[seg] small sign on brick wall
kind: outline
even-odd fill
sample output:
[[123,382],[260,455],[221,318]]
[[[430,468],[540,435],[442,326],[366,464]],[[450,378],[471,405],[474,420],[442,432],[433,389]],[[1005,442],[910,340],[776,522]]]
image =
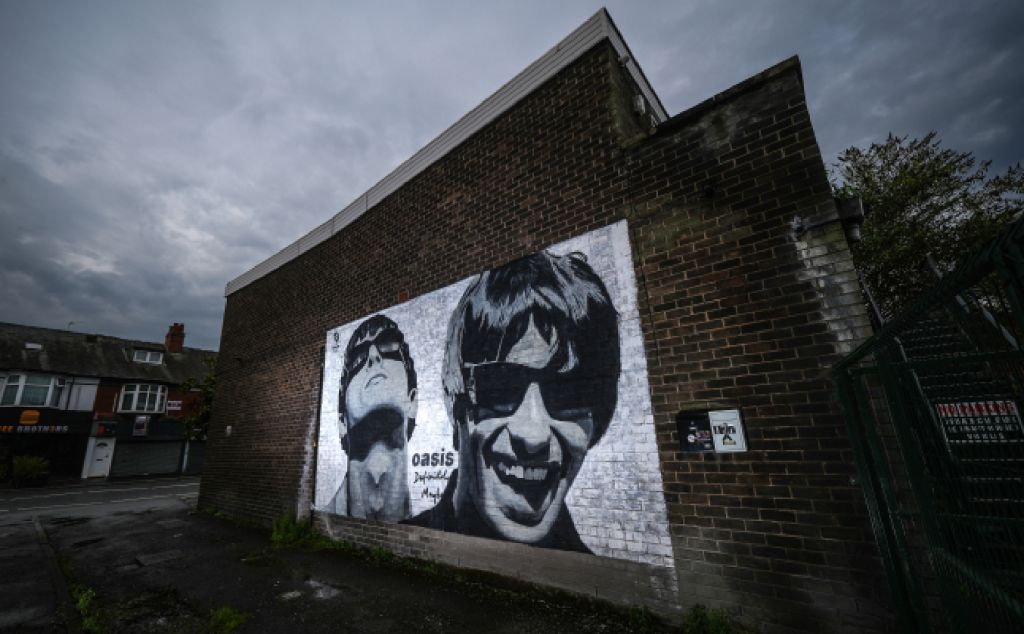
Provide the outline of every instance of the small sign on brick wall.
[[132,436],[146,436],[148,431],[148,427],[150,420],[150,416],[146,415],[137,415],[134,420]]
[[743,452],[747,450],[746,441],[740,411],[736,409],[712,411],[708,413],[716,453],[724,453]]
[[714,452],[714,446],[711,433],[708,411],[694,412],[683,411],[678,413],[676,419],[678,432],[682,449],[688,452]]
[[731,453],[748,451],[740,410],[736,409],[683,411],[677,413],[676,422],[682,450],[688,452],[702,452]]

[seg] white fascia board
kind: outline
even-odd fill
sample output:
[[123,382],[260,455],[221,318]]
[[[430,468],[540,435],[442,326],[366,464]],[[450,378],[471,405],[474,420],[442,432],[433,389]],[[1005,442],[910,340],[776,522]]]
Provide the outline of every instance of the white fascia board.
[[329,220],[258,265],[229,282],[225,288],[225,297],[276,269],[340,231],[370,209],[528,95],[599,42],[607,38],[645,98],[657,123],[668,120],[667,113],[606,10],[602,8],[555,46],[443,132]]

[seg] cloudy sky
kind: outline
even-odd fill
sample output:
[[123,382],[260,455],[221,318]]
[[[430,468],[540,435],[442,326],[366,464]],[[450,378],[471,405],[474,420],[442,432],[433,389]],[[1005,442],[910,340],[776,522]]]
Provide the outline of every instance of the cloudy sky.
[[[592,15],[601,6],[594,2],[443,0],[412,2],[189,2],[0,0],[0,321],[40,325],[160,341],[172,321],[186,322],[188,346],[218,347],[226,283],[336,213]],[[633,2],[608,2],[608,9],[670,114],[674,114],[795,53],[801,57],[812,118],[826,163],[849,145],[865,145],[893,133],[919,136],[936,129],[946,145],[992,159],[1000,170],[1023,158],[1024,84],[1024,2],[786,1]]]

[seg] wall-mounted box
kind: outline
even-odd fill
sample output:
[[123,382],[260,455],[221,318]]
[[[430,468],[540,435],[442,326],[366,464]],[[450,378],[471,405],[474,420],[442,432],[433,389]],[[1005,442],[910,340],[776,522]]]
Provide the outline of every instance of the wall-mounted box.
[[702,452],[731,453],[748,451],[740,409],[717,409],[715,410],[702,410],[682,411],[677,414],[676,420],[681,450],[688,452]]

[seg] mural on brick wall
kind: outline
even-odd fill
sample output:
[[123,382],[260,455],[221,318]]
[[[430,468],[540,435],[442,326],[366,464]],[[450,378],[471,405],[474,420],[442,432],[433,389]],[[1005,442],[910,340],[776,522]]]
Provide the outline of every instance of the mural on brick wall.
[[410,524],[466,534],[671,566],[672,560],[636,300],[636,288],[626,222],[621,221],[327,332],[315,500],[315,509],[347,516]]

